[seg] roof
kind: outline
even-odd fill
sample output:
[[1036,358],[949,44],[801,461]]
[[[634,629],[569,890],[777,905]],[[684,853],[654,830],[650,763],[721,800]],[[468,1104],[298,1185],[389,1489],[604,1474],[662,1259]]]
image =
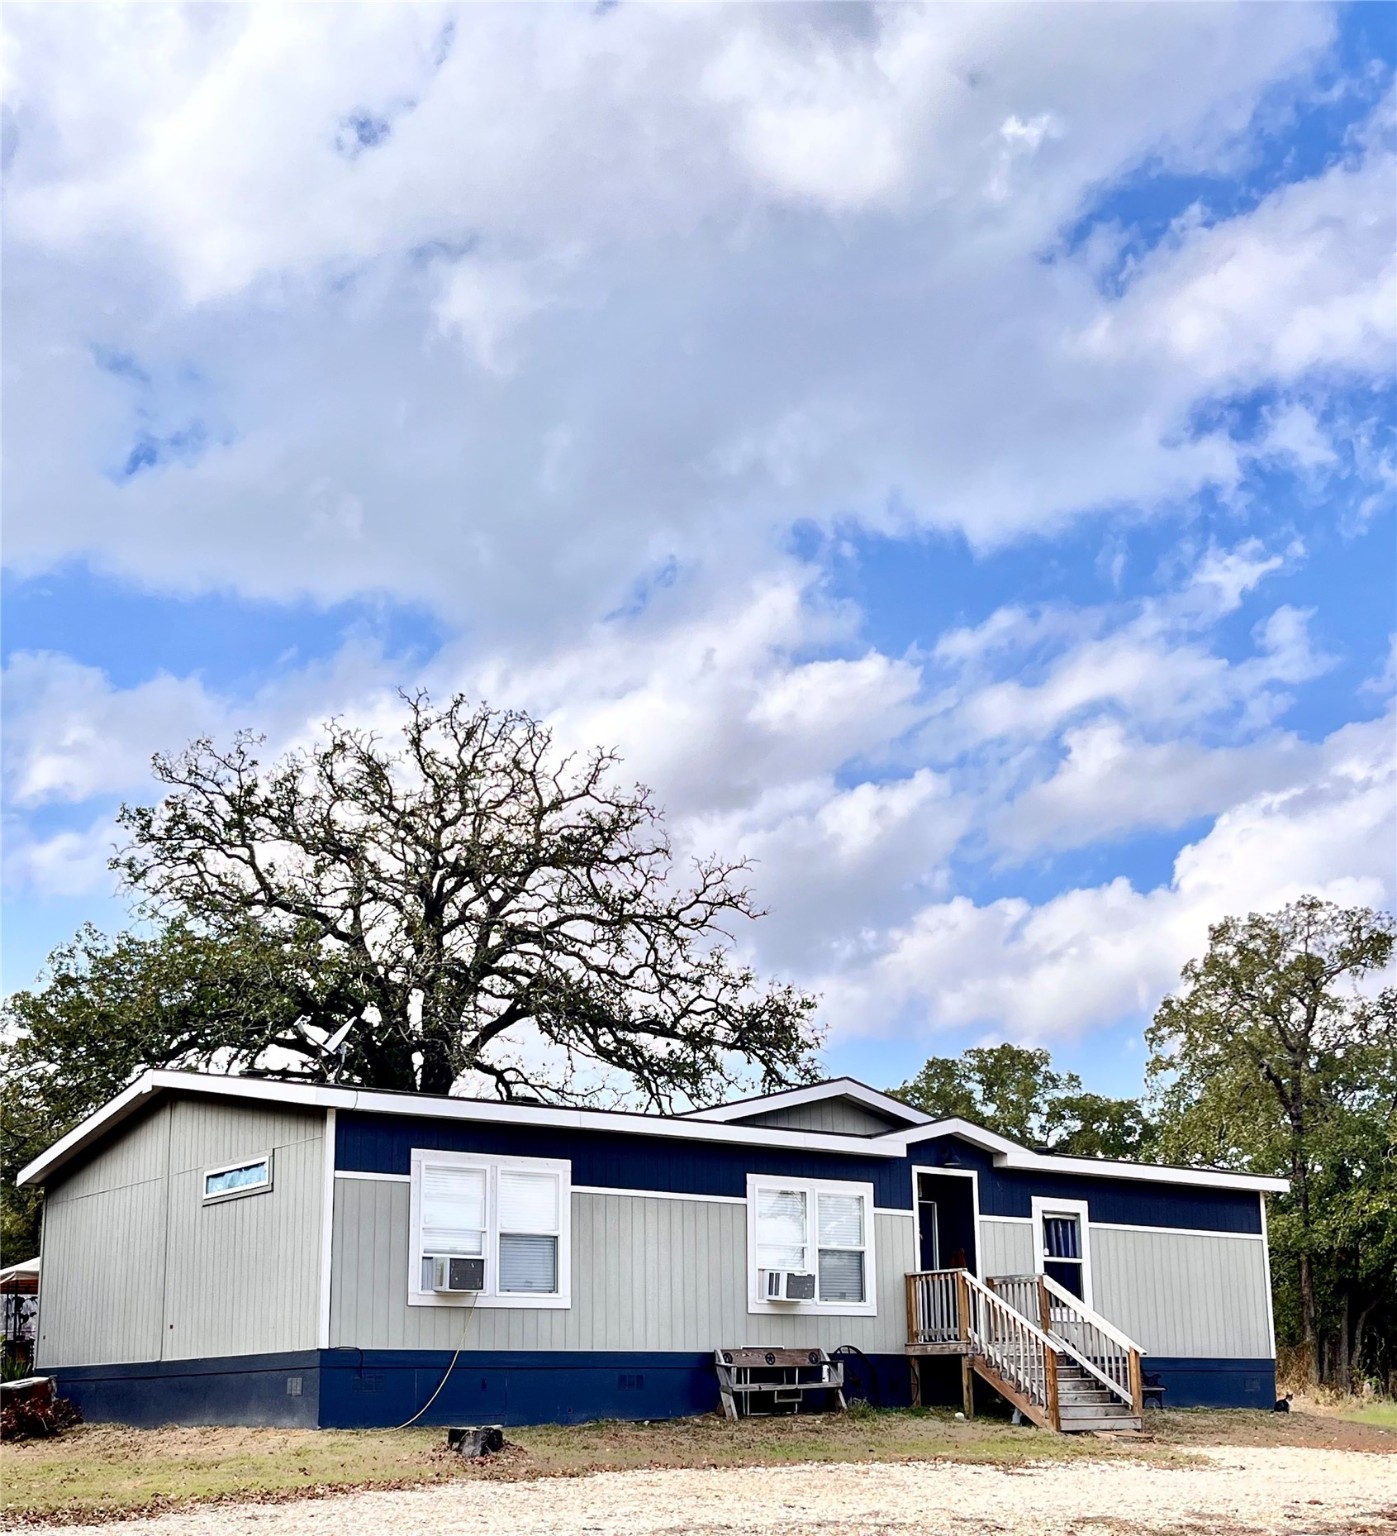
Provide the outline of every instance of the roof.
[[[956,1136],[988,1153],[996,1167],[1257,1192],[1285,1192],[1288,1180],[1205,1168],[1182,1168],[1036,1152],[962,1118],[935,1119],[848,1077],[680,1115],[525,1104],[296,1082],[268,1078],[156,1070],[147,1072],[19,1171],[18,1184],[38,1185],[53,1177],[125,1120],[145,1110],[165,1093],[199,1095],[376,1114],[547,1127],[773,1148],[793,1148],[875,1158],[904,1158],[914,1144],[939,1136]],[[862,1135],[751,1125],[737,1117],[825,1097],[852,1097],[906,1122],[879,1135]]]
[[717,1106],[689,1111],[682,1118],[727,1123],[761,1113],[796,1107],[834,1097],[854,1100],[892,1119],[911,1125],[933,1124],[935,1118],[847,1075],[793,1089],[726,1102]]

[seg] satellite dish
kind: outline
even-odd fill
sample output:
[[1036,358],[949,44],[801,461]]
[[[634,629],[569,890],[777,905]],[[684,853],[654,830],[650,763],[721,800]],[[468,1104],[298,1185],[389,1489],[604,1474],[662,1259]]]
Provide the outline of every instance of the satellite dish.
[[340,1053],[348,1037],[358,1022],[359,1018],[353,1017],[339,1029],[324,1043],[322,1049],[325,1055],[335,1055]]

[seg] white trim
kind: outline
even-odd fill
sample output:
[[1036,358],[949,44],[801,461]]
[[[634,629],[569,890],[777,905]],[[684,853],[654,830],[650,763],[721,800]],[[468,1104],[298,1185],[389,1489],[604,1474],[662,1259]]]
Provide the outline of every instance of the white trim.
[[[972,1179],[972,1208],[975,1251],[975,1266],[974,1273],[977,1279],[984,1280],[984,1261],[980,1236],[980,1226],[979,1171],[975,1169],[948,1168],[931,1165],[914,1165],[911,1170],[913,1212],[918,1210],[918,1175],[922,1174],[966,1177]],[[920,1244],[920,1230],[917,1234],[918,1248]]]
[[110,1122],[125,1118],[145,1095],[156,1091],[160,1086],[155,1072],[148,1072],[61,1137],[17,1174],[16,1183],[22,1185],[39,1181],[46,1172],[67,1160],[68,1155],[102,1130]]
[[1271,1358],[1276,1360],[1277,1352],[1276,1346],[1270,1258],[1267,1202],[1264,1194],[1258,1194],[1261,1216],[1264,1265],[1264,1286],[1268,1331],[1271,1342]]
[[[877,1316],[877,1288],[874,1221],[874,1191],[871,1183],[749,1173],[747,1177],[747,1246],[748,1315],[771,1316]],[[807,1243],[816,1280],[816,1300],[796,1302],[769,1302],[759,1295],[757,1253],[757,1189],[764,1188],[801,1190],[807,1197]],[[842,1302],[823,1302],[818,1299],[818,1196],[823,1193],[855,1195],[864,1200],[864,1301],[860,1303]]]
[[1200,1236],[1255,1241],[1264,1241],[1264,1234],[1180,1227],[1093,1221],[1090,1226],[1097,1229],[1178,1236]]
[[878,1143],[902,1142],[911,1156],[916,1143],[951,1135],[991,1152],[996,1167],[1027,1171],[1068,1173],[1077,1176],[1220,1188],[1242,1191],[1288,1192],[1288,1179],[1217,1170],[1136,1163],[1035,1152],[958,1116],[914,1128],[888,1132],[871,1140]]
[[1032,1218],[990,1214],[979,1217],[982,1222],[996,1222],[1032,1225]]
[[746,1205],[745,1197],[603,1186],[586,1186],[574,1184],[571,1188],[574,1194],[631,1196],[637,1198],[688,1201],[737,1205]]
[[[745,1197],[610,1186],[587,1186],[571,1183],[570,1190],[572,1194],[619,1195],[651,1199],[661,1199],[742,1205],[746,1204]],[[411,1183],[411,1175],[405,1174],[336,1170],[335,1177],[340,1179],[402,1183]]]
[[1219,1170],[1180,1168],[1034,1153],[1026,1149],[1015,1148],[996,1160],[998,1166],[1031,1171],[1057,1171],[1084,1177],[1098,1177],[1205,1187],[1216,1187],[1242,1191],[1261,1191],[1284,1192],[1289,1189],[1289,1180]]
[[[571,1163],[565,1160],[412,1148],[412,1165],[408,1257],[407,1305],[411,1306],[570,1310]],[[421,1290],[421,1167],[425,1165],[486,1169],[485,1291],[454,1295]],[[557,1292],[544,1294],[497,1291],[499,1228],[497,1188],[500,1170],[554,1173],[558,1181],[558,1211]]]
[[842,1077],[767,1095],[762,1095],[686,1112],[684,1119],[724,1123],[787,1108],[792,1108],[829,1099],[846,1098],[875,1109],[912,1125],[920,1126],[933,1123],[933,1117],[850,1077]]
[[[382,1114],[582,1130],[607,1130],[642,1136],[775,1148],[791,1148],[894,1159],[912,1155],[916,1142],[953,1134],[992,1153],[997,1167],[1250,1192],[1287,1192],[1289,1180],[1205,1169],[1177,1168],[1035,1153],[957,1116],[868,1137],[726,1123],[727,1111],[749,1114],[762,1111],[730,1105],[677,1117],[393,1093],[264,1079],[160,1070],[149,1071],[18,1172],[18,1184],[38,1184],[109,1127],[139,1110],[145,1097],[163,1090]],[[922,1114],[850,1079],[835,1079],[835,1091],[868,1102],[883,1101],[909,1118]],[[829,1095],[829,1084],[791,1091],[807,1101]]]
[[[747,1203],[745,1196],[736,1196],[613,1186],[592,1186],[571,1184],[571,1193],[576,1194],[614,1196],[723,1204],[742,1206]],[[410,1183],[411,1175],[337,1170],[334,1176],[340,1179]],[[913,1217],[915,1212],[901,1208],[874,1207],[874,1215]]]
[[[1080,1299],[1088,1309],[1094,1310],[1090,1250],[1090,1219],[1088,1201],[1079,1199],[1032,1196],[1031,1201],[1035,1241],[1036,1265],[1038,1272],[1045,1273],[1047,1258],[1043,1223],[1044,1215],[1071,1215],[1077,1218],[1081,1255],[1079,1260],[1082,1280],[1082,1294]],[[1073,1260],[1053,1260],[1070,1264]]]
[[[269,1149],[264,1153],[251,1155],[226,1164],[203,1169],[201,1173],[202,1204],[207,1206],[226,1202],[230,1200],[271,1192],[274,1187],[274,1170],[273,1149]],[[208,1180],[220,1174],[257,1166],[259,1163],[265,1165],[266,1177],[258,1183],[233,1187],[210,1194],[208,1190]]]
[[17,1183],[39,1183],[87,1143],[139,1109],[144,1096],[164,1090],[378,1114],[581,1130],[615,1131],[639,1136],[761,1147],[835,1152],[895,1160],[905,1155],[899,1133],[868,1137],[713,1122],[687,1117],[507,1103],[286,1082],[271,1079],[189,1073],[159,1069],[147,1073],[73,1129],[20,1171]]
[[333,1223],[335,1176],[336,1109],[330,1106],[325,1113],[324,1140],[324,1157],[322,1183],[320,1260],[317,1337],[319,1350],[328,1350],[330,1346],[332,1265],[333,1259]]

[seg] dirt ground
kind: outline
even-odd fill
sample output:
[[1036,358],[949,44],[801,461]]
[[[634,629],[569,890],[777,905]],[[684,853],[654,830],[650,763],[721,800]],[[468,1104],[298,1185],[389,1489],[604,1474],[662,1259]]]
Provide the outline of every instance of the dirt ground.
[[[601,1423],[510,1430],[505,1453],[474,1463],[445,1452],[442,1430],[361,1432],[270,1429],[135,1429],[86,1425],[55,1440],[0,1447],[0,1526],[38,1528],[122,1521],[112,1534],[236,1529],[340,1532],[337,1519],[305,1509],[275,1516],[271,1506],[323,1501],[338,1510],[351,1493],[354,1519],[345,1531],[372,1530],[357,1514],[401,1490],[439,1487],[457,1491],[426,1528],[454,1531],[461,1510],[506,1507],[521,1517],[538,1506],[554,1509],[539,1530],[620,1530],[608,1512],[613,1491],[630,1498],[607,1474],[699,1473],[692,1485],[677,1477],[662,1531],[740,1530],[728,1512],[715,1525],[673,1523],[698,1497],[705,1518],[723,1503],[728,1472],[800,1468],[799,1483],[840,1488],[858,1465],[879,1464],[891,1475],[951,1486],[962,1468],[994,1468],[1001,1486],[1014,1489],[1013,1477],[1073,1474],[1065,1488],[1113,1486],[1123,1473],[1227,1467],[1245,1503],[1257,1492],[1249,1470],[1284,1452],[1295,1454],[1293,1465],[1324,1468],[1317,1491],[1327,1500],[1338,1486],[1329,1476],[1327,1454],[1340,1475],[1394,1488],[1386,1499],[1334,1517],[1370,1521],[1344,1529],[1381,1529],[1379,1511],[1397,1504],[1397,1424],[1351,1422],[1333,1413],[1172,1412],[1148,1414],[1144,1435],[1057,1436],[988,1415],[968,1422],[947,1412],[868,1412],[730,1423],[717,1416],[663,1423]],[[851,1507],[842,1525],[811,1526],[809,1510],[790,1529],[896,1531],[903,1514]],[[1110,1502],[1082,1507],[1082,1530],[1173,1530],[1171,1526],[1120,1524],[1131,1516]],[[1234,1517],[1217,1508],[1204,1526],[1187,1516],[1180,1529],[1234,1529],[1217,1521]],[[1296,1504],[1309,1529],[1334,1529],[1332,1519]],[[531,1494],[506,1494],[493,1485],[563,1484]],[[585,1483],[602,1501],[596,1512],[569,1492]],[[1216,1457],[1233,1452],[1242,1458],[1235,1466]],[[1183,1486],[1165,1479],[1156,1491]]]
[[[939,1461],[640,1471],[493,1483],[465,1482],[425,1489],[361,1492],[292,1503],[216,1505],[121,1523],[120,1536],[419,1536],[500,1536],[734,1536],[912,1536],[1219,1536],[1397,1536],[1397,1459],[1348,1450],[1271,1446],[1197,1450],[1187,1466],[1118,1458],[1103,1462],[1082,1459],[1008,1467]],[[67,1536],[113,1536],[108,1526],[66,1527]]]

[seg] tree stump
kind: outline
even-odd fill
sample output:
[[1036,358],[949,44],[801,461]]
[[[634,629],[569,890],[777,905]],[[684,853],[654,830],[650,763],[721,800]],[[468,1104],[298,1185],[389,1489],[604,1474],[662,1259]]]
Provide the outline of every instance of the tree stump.
[[449,1427],[447,1431],[447,1442],[448,1448],[467,1458],[477,1458],[484,1455],[497,1453],[503,1449],[504,1439],[502,1425],[487,1426],[467,1426]]

